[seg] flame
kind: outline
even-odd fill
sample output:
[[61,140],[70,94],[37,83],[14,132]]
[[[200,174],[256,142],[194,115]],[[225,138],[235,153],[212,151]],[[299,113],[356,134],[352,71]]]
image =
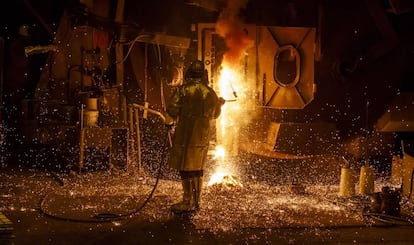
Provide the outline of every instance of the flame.
[[222,11],[216,24],[216,33],[224,39],[228,50],[224,53],[217,81],[216,88],[220,96],[224,98],[227,102],[223,105],[221,115],[217,122],[217,141],[218,145],[215,152],[218,165],[216,171],[211,177],[209,184],[219,183],[224,181],[237,182],[233,177],[236,170],[229,158],[238,154],[238,145],[239,131],[242,123],[246,121],[247,113],[243,110],[249,107],[245,105],[250,102],[246,100],[248,92],[253,90],[248,87],[245,74],[246,72],[246,65],[247,49],[251,47],[253,43],[253,39],[249,36],[247,31],[238,17],[239,10],[246,5],[247,0],[228,0],[226,8]]
[[214,159],[219,159],[223,162],[225,158],[225,152],[226,154],[224,147],[222,145],[218,145],[217,147],[216,145],[216,149],[214,153]]
[[238,179],[238,178],[233,175],[231,170],[227,169],[220,168],[212,175],[209,181],[208,186],[212,186],[215,185],[220,184],[225,187],[229,188],[230,187],[243,187],[243,185]]
[[209,183],[208,181],[208,186],[212,186],[214,185],[221,184],[226,187],[232,186],[236,186],[241,187],[243,186],[240,181],[238,181],[237,177],[234,177],[234,170],[233,166],[226,164],[226,152],[225,148],[221,145],[217,145],[214,154],[214,159],[219,163],[215,172],[210,178]]
[[226,176],[226,173],[218,171],[216,171],[211,177],[209,181],[208,186],[211,186],[215,184],[223,182],[222,181],[224,176]]

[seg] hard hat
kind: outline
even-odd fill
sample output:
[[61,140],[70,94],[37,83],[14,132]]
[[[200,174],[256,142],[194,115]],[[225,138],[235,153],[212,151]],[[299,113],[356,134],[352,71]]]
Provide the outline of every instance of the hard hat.
[[27,37],[30,36],[29,31],[30,27],[26,24],[22,24],[19,28],[18,32],[19,34],[19,35]]
[[204,72],[205,68],[204,69],[204,64],[202,61],[198,60],[195,60],[197,61],[192,62],[189,68],[188,69],[188,76],[191,77],[203,77]]

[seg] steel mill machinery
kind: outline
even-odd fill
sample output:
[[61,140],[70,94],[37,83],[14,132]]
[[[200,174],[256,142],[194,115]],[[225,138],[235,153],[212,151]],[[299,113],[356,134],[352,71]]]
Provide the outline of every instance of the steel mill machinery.
[[[103,1],[95,5],[90,1],[82,1],[66,8],[60,22],[52,44],[45,46],[26,47],[26,55],[33,55],[39,52],[49,52],[48,58],[36,87],[34,98],[27,99],[22,102],[22,119],[24,140],[37,146],[43,146],[59,155],[67,162],[62,164],[74,164],[81,170],[90,156],[101,156],[108,166],[126,167],[128,163],[128,156],[135,155],[134,161],[138,161],[139,133],[138,110],[144,111],[145,116],[153,110],[144,110],[132,105],[143,101],[138,96],[140,92],[137,88],[127,89],[124,67],[134,42],[151,43],[158,47],[164,45],[181,50],[188,46],[188,38],[183,38],[144,32],[133,24],[123,24],[125,1],[118,1],[114,10],[110,1]],[[157,108],[159,112],[163,108]]]
[[[314,79],[314,64],[318,57],[318,38],[315,27],[296,27],[262,26],[250,24],[242,24],[242,34],[253,43],[243,50],[237,64],[239,73],[238,81],[231,81],[225,86],[230,87],[232,94],[226,94],[221,91],[226,99],[237,100],[238,106],[243,108],[243,112],[237,112],[233,119],[242,123],[237,131],[236,139],[230,140],[228,135],[221,139],[223,145],[229,144],[233,155],[237,155],[238,149],[253,153],[281,157],[275,151],[279,153],[311,155],[326,147],[336,137],[336,129],[333,124],[314,122],[275,121],[276,116],[271,114],[277,111],[302,110],[313,100],[316,92],[316,85]],[[193,28],[198,41],[197,54],[198,59],[204,60],[211,81],[219,91],[224,89],[218,86],[226,52],[237,52],[227,45],[226,35],[221,34],[217,23],[196,23]],[[230,127],[222,130],[230,131]],[[232,37],[237,40],[241,37]],[[313,135],[318,131],[318,136]]]
[[[62,17],[48,58],[32,99],[24,100],[22,108],[23,112],[23,132],[27,140],[40,145],[44,145],[68,155],[68,159],[78,159],[79,169],[84,167],[85,152],[89,147],[104,149],[107,154],[112,165],[126,165],[127,134],[126,123],[126,103],[121,78],[112,73],[114,58],[121,55],[116,46],[110,46],[116,34],[115,21],[120,21],[123,13],[118,13],[114,22],[110,22],[91,13],[87,12],[86,6],[79,5],[66,10]],[[30,54],[33,50],[27,49],[26,53]],[[122,67],[117,68],[122,75]]]
[[[237,126],[217,127],[217,140],[230,146],[232,155],[237,155],[239,150],[272,156],[277,153],[310,155],[323,150],[336,136],[336,125],[323,122],[306,122],[283,119],[283,111],[301,111],[315,99],[316,87],[314,76],[314,64],[321,57],[320,34],[315,26],[299,27],[273,26],[239,23],[240,34],[249,40],[249,45],[241,52],[237,61],[239,79],[224,86],[232,91],[228,96],[219,85],[226,53],[233,48],[217,27],[217,15],[193,16],[180,26],[180,31],[162,32],[150,31],[144,26],[137,24],[124,16],[129,1],[107,1],[97,3],[93,1],[81,1],[68,6],[61,17],[53,42],[49,45],[41,47],[28,47],[25,52],[30,55],[40,52],[49,52],[48,57],[36,87],[34,96],[23,101],[23,133],[25,141],[51,148],[82,169],[92,153],[102,153],[111,166],[127,167],[129,160],[140,163],[141,139],[140,120],[153,112],[164,112],[166,100],[175,86],[182,83],[185,69],[191,60],[198,59],[203,60],[212,86],[229,101],[226,105],[244,108],[239,114],[244,118],[230,118],[243,124]],[[238,129],[230,136],[221,136],[230,129]],[[192,1],[184,1],[190,6]],[[131,160],[131,154],[136,157]]]
[[[39,51],[50,52],[32,99],[23,100],[23,132],[25,141],[51,147],[82,169],[89,154],[102,152],[111,166],[127,167],[129,155],[136,155],[135,162],[140,162],[140,145],[139,118],[148,116],[145,107],[162,112],[165,108],[165,99],[174,87],[182,82],[186,64],[196,58],[204,61],[211,85],[220,92],[218,86],[223,58],[230,48],[216,28],[215,19],[206,18],[188,23],[188,32],[182,36],[146,31],[144,27],[124,21],[125,1],[118,0],[116,6],[107,1],[95,5],[92,1],[81,1],[66,8],[60,22],[52,44],[45,47],[28,47],[25,52],[30,55]],[[266,110],[281,109],[303,109],[313,100],[316,89],[314,78],[314,63],[318,53],[318,37],[315,27],[294,27],[260,26],[252,24],[242,24],[242,34],[251,40],[251,45],[244,50],[237,64],[242,68],[240,81],[246,89],[237,91],[233,83],[228,85],[232,90],[234,96],[226,96],[229,101],[235,100],[246,109],[240,114],[256,116],[245,120],[232,137],[217,137],[224,144],[231,144],[235,155],[241,149],[261,154],[287,151],[306,150],[310,155],[324,145],[314,143],[332,139],[335,128],[325,124],[274,122],[271,117],[264,114]],[[323,128],[324,135],[320,134],[316,140],[311,132]],[[297,130],[301,131],[309,137],[291,137]],[[282,140],[290,142],[276,142]]]

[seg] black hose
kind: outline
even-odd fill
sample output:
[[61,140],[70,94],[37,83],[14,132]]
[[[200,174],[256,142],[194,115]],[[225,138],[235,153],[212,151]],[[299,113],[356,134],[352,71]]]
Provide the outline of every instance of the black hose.
[[63,179],[59,177],[58,174],[53,171],[49,170],[46,171],[51,175],[52,178],[58,182],[60,186],[64,186],[64,180],[61,180]]
[[414,223],[411,219],[395,216],[389,215],[382,213],[374,213],[365,211],[361,214],[365,217],[369,217],[388,224],[395,225],[406,225],[410,226],[414,225]]
[[[382,213],[378,213],[370,212],[368,207],[366,207],[362,209],[362,216],[374,219],[380,221],[389,225],[406,225],[410,226],[414,225],[414,221],[413,221],[408,218],[394,216]],[[349,207],[348,203],[345,203],[337,200],[333,200],[329,198],[328,199],[325,194],[325,196],[322,196],[323,199],[329,201],[334,204],[337,205],[342,205],[346,207],[352,211],[359,213],[361,210],[358,208],[353,208]],[[364,205],[364,206],[368,204],[366,201],[365,203],[363,199],[359,201],[354,204]]]
[[40,211],[46,216],[61,220],[68,221],[76,222],[93,223],[97,223],[117,221],[126,219],[131,218],[144,208],[152,197],[156,189],[160,179],[162,171],[163,164],[165,161],[165,157],[167,153],[166,147],[169,142],[169,138],[167,136],[163,146],[163,151],[161,155],[161,158],[155,183],[150,193],[142,204],[137,208],[133,211],[125,214],[103,213],[99,213],[90,219],[80,219],[63,217],[50,213],[48,213],[44,207],[44,203],[50,193],[48,193],[44,196],[40,203]]

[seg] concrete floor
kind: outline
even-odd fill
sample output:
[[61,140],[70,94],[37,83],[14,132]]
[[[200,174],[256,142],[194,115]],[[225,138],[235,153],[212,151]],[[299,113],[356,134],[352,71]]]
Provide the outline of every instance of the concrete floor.
[[[244,186],[219,185],[207,186],[208,178],[211,173],[207,170],[202,198],[202,208],[197,214],[176,216],[169,211],[169,207],[181,198],[180,182],[166,170],[161,174],[158,182],[156,182],[157,173],[147,168],[140,172],[136,168],[88,171],[80,174],[75,172],[51,172],[50,170],[11,165],[3,165],[0,175],[0,211],[11,221],[13,229],[11,234],[3,232],[0,244],[355,244],[414,244],[413,226],[414,205],[411,200],[401,199],[401,217],[365,215],[363,210],[369,205],[369,197],[355,195],[347,198],[338,196],[338,182],[339,170],[335,167],[329,168],[314,159],[307,159],[313,162],[313,169],[320,165],[327,170],[318,176],[307,171],[298,171],[307,174],[309,179],[301,179],[305,189],[298,193],[292,192],[288,184],[293,175],[287,176],[287,166],[293,163],[260,158],[255,159],[251,158],[240,163],[240,181]],[[376,191],[389,183],[384,179],[378,178],[375,183]],[[324,177],[324,181],[316,182],[314,179]],[[292,165],[289,169],[294,173]]]

